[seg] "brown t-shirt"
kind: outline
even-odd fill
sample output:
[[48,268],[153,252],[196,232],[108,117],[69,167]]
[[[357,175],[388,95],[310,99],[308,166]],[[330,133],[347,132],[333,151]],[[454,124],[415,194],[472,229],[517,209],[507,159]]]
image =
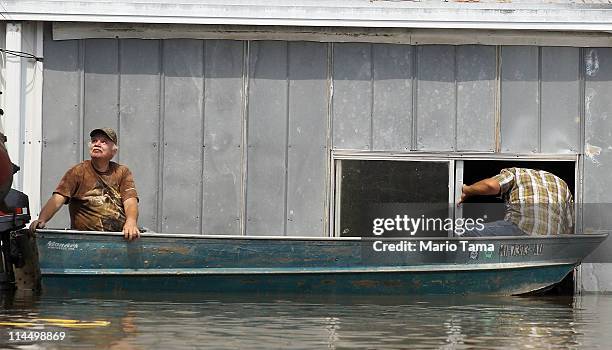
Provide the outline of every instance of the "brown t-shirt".
[[126,219],[123,202],[130,198],[138,198],[132,174],[127,167],[110,161],[108,170],[103,173],[97,172],[92,166],[90,159],[76,165],[67,171],[54,192],[66,197],[68,201],[72,229],[94,231],[122,231]]

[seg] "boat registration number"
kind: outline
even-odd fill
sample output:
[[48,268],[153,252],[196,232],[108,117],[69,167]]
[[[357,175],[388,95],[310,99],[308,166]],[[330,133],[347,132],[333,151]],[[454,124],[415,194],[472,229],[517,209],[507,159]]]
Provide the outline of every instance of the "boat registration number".
[[543,251],[543,243],[538,243],[536,244],[500,244],[499,249],[499,254],[501,257],[524,256],[535,255],[533,256],[541,255]]

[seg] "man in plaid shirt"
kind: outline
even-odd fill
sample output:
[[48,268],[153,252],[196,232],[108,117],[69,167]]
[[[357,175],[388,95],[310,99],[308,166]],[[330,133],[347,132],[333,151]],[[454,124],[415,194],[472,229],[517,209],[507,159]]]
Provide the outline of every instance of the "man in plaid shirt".
[[574,225],[573,210],[573,197],[565,181],[558,177],[546,171],[524,168],[506,168],[494,177],[482,180],[470,186],[463,185],[461,198],[457,201],[459,205],[468,197],[479,195],[498,195],[505,201],[505,219],[485,224],[483,229],[468,231],[467,236],[496,236],[572,234]]

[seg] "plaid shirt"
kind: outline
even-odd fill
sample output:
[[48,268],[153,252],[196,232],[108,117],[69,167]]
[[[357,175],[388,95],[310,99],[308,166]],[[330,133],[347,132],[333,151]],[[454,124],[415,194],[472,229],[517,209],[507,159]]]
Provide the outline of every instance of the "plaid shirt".
[[501,187],[500,195],[504,199],[506,207],[505,220],[514,223],[527,234],[534,235],[569,234],[573,233],[573,200],[572,195],[566,183],[560,178],[546,171],[523,168],[506,168],[492,178],[499,182]]

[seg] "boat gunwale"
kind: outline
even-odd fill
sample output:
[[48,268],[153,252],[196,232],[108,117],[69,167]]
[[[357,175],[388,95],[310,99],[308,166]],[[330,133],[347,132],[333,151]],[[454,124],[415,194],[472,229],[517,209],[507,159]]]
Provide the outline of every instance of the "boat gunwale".
[[[463,240],[486,241],[529,240],[549,240],[566,239],[570,238],[575,239],[579,239],[606,238],[610,231],[601,230],[593,233],[583,234],[567,234],[561,235],[539,236],[524,235],[520,236],[494,236],[472,237],[417,237],[413,236],[399,237],[320,237],[298,236],[256,236],[234,235],[213,235],[170,233],[161,233],[145,232],[140,234],[141,238],[178,238],[201,239],[242,240],[262,240],[297,241],[322,241],[326,242],[333,241],[376,241],[380,240],[387,241],[405,241],[403,240],[416,241],[428,240],[435,241],[459,241]],[[39,229],[35,232],[42,234],[52,234],[79,235],[83,237],[90,236],[124,236],[123,232],[93,231],[66,230],[64,229]]]
[[559,260],[548,262],[518,262],[471,264],[433,264],[414,266],[383,266],[359,267],[313,268],[271,268],[265,267],[257,268],[176,268],[162,269],[158,268],[124,269],[76,269],[46,268],[41,271],[43,275],[89,275],[93,276],[116,275],[171,275],[175,276],[186,275],[218,275],[297,274],[334,274],[357,273],[403,273],[407,272],[414,273],[448,272],[502,270],[537,268],[571,265],[576,266],[578,261],[570,260]]

